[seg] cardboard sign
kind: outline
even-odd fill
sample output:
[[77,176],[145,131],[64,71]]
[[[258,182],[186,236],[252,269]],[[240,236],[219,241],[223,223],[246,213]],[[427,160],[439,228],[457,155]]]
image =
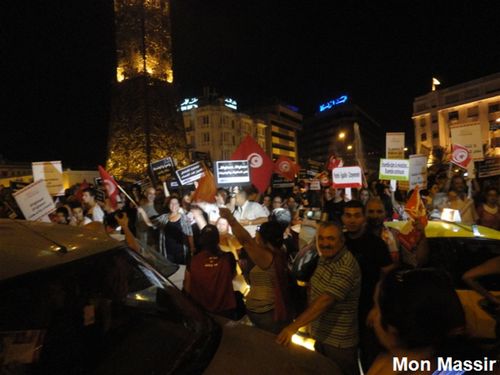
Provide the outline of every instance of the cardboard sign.
[[292,181],[288,180],[281,176],[276,174],[273,174],[272,181],[272,187],[275,188],[291,188],[293,187],[295,183]]
[[461,145],[468,149],[473,161],[474,160],[483,160],[484,156],[483,152],[482,141],[481,127],[479,123],[468,123],[464,124],[455,125],[450,127],[452,143],[453,144]]
[[171,178],[175,176],[174,171],[175,173],[175,166],[174,161],[170,156],[165,158],[157,161],[153,161],[150,165],[151,170],[154,177],[157,181],[164,182]]
[[405,159],[380,159],[379,179],[384,180],[388,180],[409,181],[409,172],[410,166],[409,160]]
[[478,177],[481,178],[487,177],[496,176],[500,175],[500,157],[495,157],[493,158],[488,158],[486,159],[482,162],[478,163]]
[[216,173],[216,180],[218,185],[237,185],[246,184],[250,182],[250,175],[249,162],[246,160],[230,160],[226,161],[217,161],[215,173]]
[[49,161],[47,162],[33,162],[32,165],[33,177],[34,181],[44,180],[50,195],[55,196],[63,196],[64,194],[63,178],[62,165],[61,161]]
[[422,189],[425,189],[427,186],[427,157],[424,155],[411,155],[409,160],[410,162],[409,188],[410,190],[414,189],[417,185]]
[[42,180],[39,180],[12,194],[14,197],[20,209],[27,220],[32,221],[37,221],[44,217],[56,209],[52,198],[49,193],[46,183]]
[[197,162],[180,169],[176,170],[176,174],[179,181],[181,185],[189,185],[198,180],[205,175],[204,167],[202,162]]
[[332,188],[360,188],[362,185],[362,172],[360,166],[353,166],[349,167],[344,167],[336,168],[332,170]]
[[404,159],[404,152],[405,132],[397,132],[395,133],[386,133],[386,159]]

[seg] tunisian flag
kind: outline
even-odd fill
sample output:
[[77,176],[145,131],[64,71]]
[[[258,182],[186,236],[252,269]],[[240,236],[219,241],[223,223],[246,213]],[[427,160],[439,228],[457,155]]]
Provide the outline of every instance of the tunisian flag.
[[281,156],[275,161],[274,166],[274,172],[279,175],[289,180],[294,180],[295,176],[298,172],[298,166],[289,158],[285,156]]
[[117,198],[119,189],[117,184],[113,177],[101,166],[99,165],[98,167],[99,173],[101,177],[107,193],[111,205],[113,209],[116,209],[117,205]]
[[257,188],[259,192],[264,193],[269,185],[273,170],[273,162],[269,157],[253,138],[248,134],[242,141],[231,157],[231,160],[248,160],[250,168],[250,175],[252,184]]
[[423,233],[414,228],[413,221],[420,223],[424,229],[428,223],[426,210],[423,202],[420,196],[419,190],[419,186],[416,186],[406,204],[405,211],[411,219],[402,227],[398,236],[401,245],[409,251],[411,251],[423,236]]

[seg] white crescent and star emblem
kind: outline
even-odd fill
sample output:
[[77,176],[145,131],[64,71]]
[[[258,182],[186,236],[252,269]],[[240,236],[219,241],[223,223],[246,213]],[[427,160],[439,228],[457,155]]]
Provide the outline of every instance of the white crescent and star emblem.
[[260,168],[263,164],[263,159],[261,155],[257,153],[253,153],[249,155],[247,159],[250,165],[250,167],[255,168]]
[[468,156],[468,152],[466,150],[460,149],[458,149],[453,152],[453,159],[458,162],[460,163],[466,160]]
[[279,170],[282,172],[286,172],[290,171],[290,164],[288,162],[284,161],[283,161],[279,163]]

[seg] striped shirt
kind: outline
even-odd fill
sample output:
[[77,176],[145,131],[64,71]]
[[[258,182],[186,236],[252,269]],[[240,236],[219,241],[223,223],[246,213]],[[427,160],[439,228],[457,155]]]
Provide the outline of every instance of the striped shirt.
[[353,255],[345,248],[331,258],[325,258],[321,257],[311,280],[311,286],[310,301],[312,302],[321,295],[327,294],[334,298],[334,303],[321,315],[316,320],[312,322],[312,334],[313,338],[322,343],[339,348],[350,348],[358,345],[358,306],[361,284],[361,273],[357,262]]
[[248,310],[257,313],[264,313],[274,309],[275,301],[275,293],[274,289],[275,279],[275,272],[272,263],[267,269],[263,269],[255,265],[251,270],[249,274],[250,284],[250,290],[246,298],[246,306]]

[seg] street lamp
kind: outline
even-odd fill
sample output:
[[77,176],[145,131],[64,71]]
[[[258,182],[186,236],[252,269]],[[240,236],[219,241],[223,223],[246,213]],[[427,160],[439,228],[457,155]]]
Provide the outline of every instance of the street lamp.
[[352,150],[353,146],[352,145],[348,145],[347,148],[347,150]]
[[408,148],[406,147],[404,147],[404,151],[408,151]]
[[345,133],[344,132],[340,132],[338,136],[339,139],[344,139],[345,137]]

